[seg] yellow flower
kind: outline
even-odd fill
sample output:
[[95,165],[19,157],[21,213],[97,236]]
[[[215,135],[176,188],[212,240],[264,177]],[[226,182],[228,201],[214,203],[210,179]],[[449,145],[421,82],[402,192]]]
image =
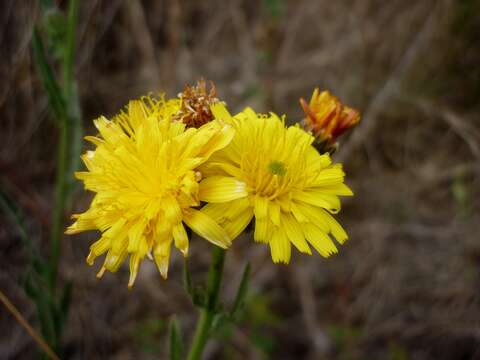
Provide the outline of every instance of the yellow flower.
[[313,93],[309,104],[301,97],[300,102],[306,116],[303,123],[305,128],[313,133],[320,143],[324,142],[328,151],[333,146],[337,138],[350,128],[358,124],[360,120],[360,116],[357,111],[342,104],[336,97],[331,95],[328,91],[319,92],[317,87]]
[[93,122],[100,133],[97,137],[89,136],[85,138],[97,146],[95,150],[86,152],[82,157],[88,171],[77,172],[76,177],[84,182],[85,188],[95,193],[89,209],[82,214],[72,215],[76,222],[67,229],[68,234],[97,229],[102,232],[102,237],[91,246],[87,261],[91,266],[97,256],[107,253],[104,263],[98,275],[102,276],[105,270],[115,272],[127,256],[130,255],[130,271],[129,288],[133,285],[142,259],[147,256],[152,260],[152,254],[162,276],[166,279],[172,242],[186,257],[189,242],[184,223],[204,238],[223,248],[229,246],[231,240],[223,229],[210,217],[194,208],[200,205],[198,196],[200,175],[196,168],[203,163],[216,151],[226,146],[233,139],[234,131],[232,126],[220,121],[213,121],[199,128],[188,128],[180,121],[172,120],[179,108],[180,100],[158,101],[144,98],[129,103],[127,109],[111,121],[102,116]]
[[231,143],[226,147],[213,155],[201,169],[207,176],[200,184],[199,199],[209,203],[200,210],[216,220],[227,232],[232,239],[239,235],[255,216],[254,241],[269,244],[273,261],[277,262],[289,263],[291,256],[291,243],[301,252],[311,254],[309,243],[325,258],[338,251],[329,234],[333,235],[340,244],[349,237],[332,215],[340,210],[339,196],[354,195],[344,183],[344,174],[341,164],[333,164],[328,154],[320,155],[312,145],[314,137],[297,126],[286,127],[283,119],[272,113],[268,115],[258,115],[249,108],[232,118],[221,103],[211,108],[216,118],[233,124],[236,129],[236,133]]

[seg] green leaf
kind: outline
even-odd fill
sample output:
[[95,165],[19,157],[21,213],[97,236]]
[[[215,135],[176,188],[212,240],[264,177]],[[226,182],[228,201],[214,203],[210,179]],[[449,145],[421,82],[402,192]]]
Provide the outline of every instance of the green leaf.
[[32,257],[31,264],[32,266],[36,275],[40,278],[45,280],[44,281],[48,280],[49,275],[50,273],[49,264],[42,258],[37,254],[37,255]]
[[250,263],[247,263],[244,268],[240,284],[237,291],[233,305],[230,311],[230,315],[234,320],[237,315],[239,311],[244,307],[246,295],[247,295],[250,277],[251,268]]
[[190,297],[193,304],[198,307],[203,308],[206,306],[206,302],[207,296],[205,287],[200,285],[194,286],[194,285],[191,279],[190,271],[188,265],[188,260],[185,258],[184,263],[182,278],[183,285],[185,290]]
[[20,208],[5,192],[0,189],[0,208],[7,216],[16,227],[19,235],[28,253],[30,264],[37,273],[41,274],[48,271],[47,266],[43,259],[40,256],[29,235],[25,225],[25,216]]
[[183,271],[182,275],[183,285],[186,292],[192,297],[193,295],[193,288],[192,284],[191,277],[188,265],[188,261],[185,257],[184,262]]
[[171,319],[169,329],[169,360],[182,360],[182,355],[184,351],[183,346],[183,342],[180,331],[178,323],[174,315]]
[[198,285],[200,286],[195,286],[192,291],[191,298],[194,305],[201,308],[205,308],[207,303],[207,292],[205,288],[205,287]]
[[46,11],[51,9],[56,7],[55,6],[54,0],[40,0],[40,4],[42,11]]
[[0,209],[5,213],[12,223],[14,223],[17,228],[20,237],[27,247],[31,248],[33,246],[31,241],[28,235],[28,233],[24,224],[24,217],[19,207],[4,191],[0,190]]
[[224,312],[219,312],[214,315],[212,323],[211,331],[212,333],[216,333],[222,330],[226,325],[231,324],[231,320],[230,315]]
[[41,26],[41,31],[45,34],[46,46],[50,55],[54,60],[62,59],[66,51],[66,44],[67,20],[64,14],[55,7],[46,9],[43,12],[43,20]]
[[58,340],[55,327],[54,315],[51,310],[52,310],[51,303],[45,291],[38,291],[33,299],[36,305],[37,309],[37,315],[39,319],[40,323],[41,331],[43,336],[47,342],[52,348],[52,350],[57,351],[57,344]]
[[45,52],[45,48],[42,41],[37,28],[35,27],[33,31],[32,41],[33,53],[37,69],[44,87],[46,90],[49,100],[52,109],[57,122],[57,124],[65,123],[68,118],[66,108],[65,99],[64,99],[51,67],[48,63]]
[[249,338],[251,343],[258,349],[264,353],[269,358],[275,347],[275,337],[268,333],[269,332],[265,332],[258,330],[254,330],[251,334]]
[[67,317],[69,310],[71,302],[73,289],[72,282],[70,281],[65,284],[62,295],[60,299],[60,310],[64,319]]
[[22,282],[24,290],[28,297],[32,298],[30,299],[34,299],[37,297],[38,291],[34,284],[33,283],[31,274],[27,273],[26,273],[24,278]]
[[284,0],[264,0],[263,3],[266,9],[269,16],[273,19],[278,19],[284,16],[285,12],[285,8],[286,6]]
[[60,339],[63,333],[63,329],[67,319],[70,305],[72,296],[72,292],[73,288],[72,286],[72,282],[67,282],[64,287],[61,295],[58,301],[58,304],[55,304],[52,300],[52,313],[56,314],[54,315],[55,323],[55,327],[58,339],[59,337]]

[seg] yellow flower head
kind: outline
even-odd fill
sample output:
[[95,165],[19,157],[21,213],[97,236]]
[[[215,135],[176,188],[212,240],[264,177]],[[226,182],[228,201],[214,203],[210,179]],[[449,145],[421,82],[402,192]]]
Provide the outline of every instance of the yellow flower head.
[[304,124],[305,128],[313,133],[320,143],[325,142],[327,150],[334,145],[337,138],[350,128],[359,123],[360,119],[360,115],[357,111],[342,104],[336,97],[331,95],[328,91],[319,92],[317,87],[313,93],[309,104],[301,97],[300,103],[305,113]]
[[283,119],[272,113],[268,115],[258,115],[249,108],[232,118],[221,104],[217,104],[212,109],[217,119],[221,119],[233,124],[236,129],[236,134],[229,145],[213,155],[209,161],[202,168],[207,177],[200,184],[199,200],[210,202],[200,210],[213,218],[224,228],[232,239],[239,235],[255,216],[254,241],[269,244],[273,261],[278,262],[289,263],[291,256],[291,243],[301,252],[311,254],[309,243],[325,258],[338,251],[329,234],[333,235],[340,244],[347,240],[347,234],[332,216],[340,210],[339,196],[353,195],[350,189],[343,183],[345,175],[340,164],[332,164],[329,154],[320,155],[312,145],[315,138],[297,126],[286,127]]
[[133,285],[142,259],[147,256],[152,260],[152,254],[162,276],[166,279],[172,242],[186,257],[188,250],[188,237],[183,222],[201,236],[224,249],[230,244],[230,237],[211,217],[193,208],[200,205],[198,194],[201,175],[196,168],[203,163],[216,151],[225,147],[233,139],[234,131],[232,126],[220,121],[213,121],[199,128],[187,128],[183,122],[172,120],[179,107],[179,100],[159,101],[146,98],[129,102],[126,111],[110,120],[100,116],[94,123],[100,134],[96,137],[89,136],[85,138],[97,146],[95,150],[86,152],[82,157],[88,171],[77,172],[76,177],[84,182],[85,188],[95,193],[89,209],[82,214],[72,215],[76,222],[67,229],[68,234],[97,229],[102,232],[101,238],[91,246],[87,261],[91,266],[97,257],[107,252],[106,257],[98,276],[102,276],[105,270],[115,272],[129,254],[130,256],[130,273],[129,288]]

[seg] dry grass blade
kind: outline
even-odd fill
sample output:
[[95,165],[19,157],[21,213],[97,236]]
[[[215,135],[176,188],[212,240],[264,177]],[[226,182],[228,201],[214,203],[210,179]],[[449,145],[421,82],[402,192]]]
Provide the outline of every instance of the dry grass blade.
[[43,351],[47,354],[50,359],[61,360],[53,351],[48,345],[45,341],[33,328],[21,314],[19,311],[2,291],[0,289],[0,300],[4,305],[9,312],[13,315],[20,325],[22,325],[28,333],[35,341]]
[[433,104],[427,101],[420,101],[418,105],[426,112],[433,113],[437,113],[452,129],[458,136],[462,138],[469,147],[472,154],[478,158],[480,158],[480,154],[479,137],[475,128],[475,127],[470,124],[458,114],[444,107],[440,107]]
[[398,91],[402,80],[410,69],[419,56],[427,41],[436,19],[438,15],[434,7],[429,13],[424,24],[390,75],[374,97],[365,111],[364,111],[362,123],[352,136],[349,142],[346,142],[339,153],[337,159],[340,161],[346,161],[353,152],[361,145],[365,143],[365,141],[375,128],[380,114],[382,110],[391,99]]

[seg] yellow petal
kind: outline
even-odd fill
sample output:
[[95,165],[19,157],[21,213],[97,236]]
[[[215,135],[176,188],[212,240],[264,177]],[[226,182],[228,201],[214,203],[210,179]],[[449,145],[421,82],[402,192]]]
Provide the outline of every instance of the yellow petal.
[[341,207],[339,198],[335,195],[327,194],[321,191],[313,190],[309,190],[305,191],[292,191],[292,197],[297,200],[309,204],[317,206],[324,208],[332,213],[338,213]]
[[104,266],[102,266],[96,276],[97,278],[101,278],[105,272],[106,271],[106,267]]
[[156,241],[161,241],[162,239],[171,238],[172,234],[172,224],[168,222],[165,218],[162,213],[160,213],[157,218],[156,220],[151,223],[154,227],[152,228],[152,232],[154,232]]
[[251,220],[253,216],[253,212],[251,208],[248,208],[242,212],[234,218],[227,221],[224,226],[225,230],[230,238],[233,240],[247,227]]
[[342,166],[334,166],[329,168],[321,170],[316,178],[310,186],[326,186],[335,184],[342,183],[345,176],[345,174],[341,167]]
[[189,243],[188,236],[184,227],[182,223],[181,222],[172,227],[172,232],[173,236],[175,245],[182,253],[186,257],[188,253],[188,247]]
[[168,275],[168,271],[170,254],[171,250],[172,239],[173,238],[169,237],[164,239],[159,239],[155,246],[153,253],[156,265],[162,277],[166,279]]
[[301,226],[293,216],[289,214],[282,214],[281,221],[283,229],[287,235],[288,238],[299,251],[303,253],[312,254],[304,235]]
[[309,221],[307,217],[302,211],[298,205],[292,201],[290,204],[291,209],[292,213],[297,221],[301,223],[304,223]]
[[326,211],[322,209],[319,210],[323,213],[322,214],[324,219],[326,220],[333,235],[340,244],[342,244],[348,239],[348,235],[341,225]]
[[113,249],[112,249],[108,252],[103,266],[108,270],[111,272],[116,272],[125,259],[128,253],[127,252],[126,245],[123,251],[122,251],[118,253],[113,251]]
[[65,234],[71,235],[90,230],[94,230],[97,228],[94,219],[89,218],[85,218],[82,214],[77,217],[75,222],[66,229]]
[[225,211],[224,216],[226,219],[230,220],[234,219],[249,208],[253,208],[252,207],[248,198],[242,198],[230,202],[227,204],[230,204],[229,208]]
[[201,211],[214,220],[218,223],[221,224],[226,218],[226,214],[229,210],[232,206],[233,207],[235,202],[227,202],[225,203],[209,203],[202,207]]
[[172,223],[177,223],[181,221],[182,216],[182,212],[177,200],[171,196],[166,196],[162,199],[163,201],[163,207],[167,221],[167,222]]
[[268,212],[270,216],[270,219],[274,225],[279,226],[280,226],[280,206],[278,202],[276,201],[269,201],[268,204]]
[[135,100],[133,100],[128,103],[128,117],[132,127],[134,129],[139,127],[145,119],[147,114],[146,115],[145,107],[143,101]]
[[268,205],[268,199],[264,197],[260,196],[256,196],[254,200],[254,209],[255,217],[258,219],[262,219],[266,217],[267,217]]
[[288,240],[285,233],[279,228],[276,228],[275,232],[273,233],[272,237],[269,242],[270,246],[272,259],[274,263],[279,263],[279,262],[287,264],[290,262],[291,254],[291,244]]
[[232,117],[228,111],[223,103],[219,102],[214,104],[209,108],[214,116],[215,119],[224,121],[228,123],[232,123]]
[[278,202],[282,211],[285,212],[291,212],[291,201],[289,197],[287,196],[281,196],[276,199]]
[[126,136],[122,130],[118,125],[102,116],[97,119],[93,121],[95,126],[99,131],[101,135],[106,142],[117,143],[122,138],[126,138]]
[[343,196],[352,196],[354,195],[352,191],[348,186],[343,183],[339,183],[333,185],[323,186],[315,188],[317,190],[327,194]]
[[150,220],[157,215],[161,208],[163,207],[161,202],[159,201],[149,201],[144,213],[145,217],[149,220]]
[[215,152],[226,147],[232,140],[235,134],[235,129],[229,124],[221,124],[219,131],[211,137],[209,141],[204,145],[200,155],[206,158],[208,158]]
[[137,252],[140,246],[141,242],[144,237],[144,232],[146,225],[145,221],[137,221],[130,229],[128,233],[129,241],[128,248],[128,252],[130,253]]
[[126,236],[125,229],[125,225],[126,221],[124,218],[120,218],[106,231],[104,232],[103,236],[109,237],[113,239],[115,239],[119,237],[120,236]]
[[105,141],[102,139],[98,137],[92,136],[85,136],[84,138],[85,140],[90,142],[97,146],[98,146],[104,143]]
[[248,195],[245,183],[232,177],[226,177],[215,176],[204,179],[200,184],[199,191],[199,200],[214,203],[219,203],[226,202],[245,197]]
[[163,279],[167,279],[168,277],[169,260],[169,256],[165,257],[157,257],[155,258],[155,262],[160,273]]
[[112,239],[108,237],[102,236],[100,239],[90,246],[90,253],[87,258],[87,262],[89,265],[93,265],[94,259],[99,256],[106,252],[111,247],[111,243]]
[[304,233],[308,241],[317,251],[321,256],[328,257],[333,254],[338,252],[338,251],[333,242],[327,234],[321,230],[316,226],[310,223],[308,223],[303,226]]
[[150,234],[146,235],[148,236],[142,236],[138,249],[138,252],[141,258],[143,259],[150,251],[152,242],[152,238]]
[[306,162],[308,165],[308,170],[314,172],[312,173],[316,173],[321,170],[327,168],[330,164],[331,166],[331,159],[329,155],[330,154],[324,154],[320,155],[316,149],[312,147],[310,147],[306,152],[305,157],[306,155]]
[[[233,138],[235,134],[234,128],[229,124],[219,121],[213,121],[207,123],[200,127],[188,141],[188,145],[182,150],[182,157],[198,157],[203,159],[203,161],[207,160],[213,153],[227,146]],[[184,134],[182,134],[182,142],[186,143]]]
[[136,278],[139,270],[140,264],[142,258],[141,257],[138,253],[132,253],[130,256],[130,265],[129,263],[130,271],[130,276],[128,284],[128,288],[132,288]]
[[330,226],[324,214],[324,213],[328,213],[323,209],[318,207],[303,203],[297,205],[299,210],[308,220],[308,222],[311,222],[317,226],[323,231],[327,233],[330,231]]
[[234,177],[238,178],[241,177],[241,171],[238,165],[230,163],[226,161],[220,162],[215,162],[211,161],[206,163],[202,169],[202,173],[204,172],[203,169],[205,169],[205,174],[210,174],[210,176],[217,175],[225,175]]
[[265,219],[261,219],[257,218],[255,220],[254,241],[264,243],[268,243],[268,237],[267,239],[268,229],[268,224],[269,220],[264,218]]
[[218,246],[222,248],[226,248],[231,245],[231,240],[224,229],[219,226],[214,220],[204,213],[200,211],[192,209],[184,210],[183,220],[193,231],[207,240]]

